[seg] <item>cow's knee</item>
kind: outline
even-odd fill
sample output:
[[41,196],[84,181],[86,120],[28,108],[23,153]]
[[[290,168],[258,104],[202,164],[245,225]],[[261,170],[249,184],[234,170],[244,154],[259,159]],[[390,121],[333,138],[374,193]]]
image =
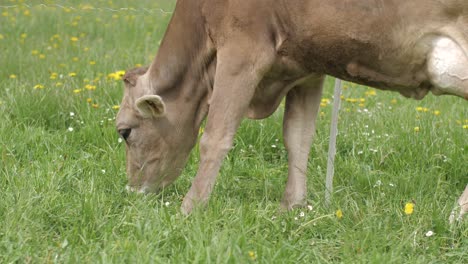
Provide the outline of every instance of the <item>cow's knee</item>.
[[233,138],[232,136],[224,135],[210,135],[207,133],[205,133],[200,140],[200,154],[206,156],[212,153],[216,155],[224,155],[228,153],[232,147],[233,143]]

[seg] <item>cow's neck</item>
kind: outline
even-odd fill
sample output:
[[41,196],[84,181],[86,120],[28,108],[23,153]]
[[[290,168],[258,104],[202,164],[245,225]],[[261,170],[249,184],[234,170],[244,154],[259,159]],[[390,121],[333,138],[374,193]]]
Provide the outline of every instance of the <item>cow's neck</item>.
[[160,47],[159,51],[148,72],[152,93],[160,95],[168,108],[168,114],[173,114],[172,119],[178,123],[179,129],[192,129],[196,134],[208,110],[208,97],[212,87],[215,64],[215,52],[204,26],[201,12],[199,6],[201,1],[178,1],[174,13]]

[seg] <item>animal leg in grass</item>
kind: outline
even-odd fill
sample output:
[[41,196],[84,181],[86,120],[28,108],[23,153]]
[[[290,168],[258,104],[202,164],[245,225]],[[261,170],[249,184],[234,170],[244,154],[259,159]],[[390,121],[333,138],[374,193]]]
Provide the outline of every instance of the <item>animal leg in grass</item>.
[[198,170],[191,187],[184,199],[182,205],[182,212],[187,215],[192,211],[195,205],[199,205],[204,206],[208,201],[224,158],[232,146],[234,136],[239,125],[242,119],[245,115],[256,88],[260,81],[264,72],[270,68],[273,61],[273,52],[267,52],[264,50],[253,51],[250,45],[243,46],[242,43],[236,43],[234,47],[223,47],[223,50],[218,51],[217,64],[213,93],[210,99],[210,103],[205,130],[200,142],[200,162]]
[[464,191],[458,200],[458,205],[460,209],[460,211],[456,219],[455,219],[456,211],[454,210],[451,215],[449,220],[452,224],[455,220],[459,221],[461,221],[462,220],[464,215],[468,212],[468,186],[467,184]]
[[305,205],[307,189],[306,186],[306,177],[308,158],[311,145],[315,131],[315,123],[319,108],[322,92],[324,76],[312,76],[303,83],[295,87],[289,91],[286,97],[286,104],[283,125],[284,142],[288,153],[288,178],[284,195],[281,205],[282,209],[292,209],[292,208]]

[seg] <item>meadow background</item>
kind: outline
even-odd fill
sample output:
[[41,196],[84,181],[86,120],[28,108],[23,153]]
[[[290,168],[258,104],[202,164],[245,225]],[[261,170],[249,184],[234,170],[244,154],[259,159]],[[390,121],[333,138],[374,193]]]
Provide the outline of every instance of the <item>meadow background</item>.
[[[154,57],[174,6],[175,1],[157,0],[124,1],[120,0],[68,1],[0,0],[0,263],[330,263],[468,263],[468,221],[450,226],[447,220],[468,179],[468,110],[466,102],[458,98],[429,96],[421,101],[407,100],[397,94],[346,83],[340,117],[333,201],[330,209],[323,205],[324,190],[333,87],[333,78],[327,81],[308,169],[309,207],[279,214],[278,205],[283,193],[287,172],[287,158],[282,139],[282,107],[271,117],[262,121],[244,121],[235,140],[235,146],[224,163],[208,208],[185,218],[178,210],[197,168],[198,150],[194,149],[183,175],[174,185],[157,195],[128,194],[124,189],[126,183],[124,145],[115,132],[114,121],[121,99],[123,86],[120,79],[122,72],[137,65],[148,65]],[[415,209],[407,215],[404,208],[410,202]]]

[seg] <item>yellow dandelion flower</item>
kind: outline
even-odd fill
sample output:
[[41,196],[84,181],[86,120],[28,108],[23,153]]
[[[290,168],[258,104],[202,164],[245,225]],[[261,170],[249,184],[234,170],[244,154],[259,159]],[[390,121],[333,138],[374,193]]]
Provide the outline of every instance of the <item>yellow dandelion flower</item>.
[[341,209],[338,209],[335,213],[336,217],[339,219],[341,219],[343,217],[343,213]]
[[248,255],[251,260],[256,260],[256,255],[254,251],[248,251]]
[[45,57],[45,54],[39,54],[39,58],[41,59],[45,59],[46,55]]
[[420,127],[414,127],[414,132],[419,132],[420,131]]
[[52,72],[50,78],[52,80],[53,80],[57,79],[58,75],[56,72]]
[[361,103],[363,103],[367,100],[364,98],[360,98],[359,101]]
[[82,89],[75,89],[74,88],[73,93],[77,94],[82,92]]
[[79,59],[78,57],[74,57],[73,56],[72,61],[76,62],[80,60]]
[[4,35],[0,34],[0,40],[4,39]]
[[434,115],[438,116],[442,113],[438,110],[435,110],[433,113]]
[[85,89],[88,90],[96,90],[96,86],[95,85],[87,84],[86,86],[85,84]]
[[74,72],[71,72],[67,75],[70,77],[74,77],[78,75]]
[[416,111],[421,112],[423,112],[423,107],[416,107]]
[[111,107],[113,108],[111,109],[115,110],[119,110],[120,109],[120,105],[115,105]]
[[111,73],[107,75],[108,79],[112,79],[117,80],[117,78],[119,78],[115,73]]
[[363,107],[366,105],[364,103],[360,103],[358,106],[362,108]]
[[4,11],[6,12],[2,12],[2,16],[7,17],[9,16],[8,12]]
[[95,108],[99,108],[99,105],[97,104],[92,104],[92,107]]
[[92,99],[90,98],[88,98],[86,99],[87,103],[91,103],[92,101]]
[[63,85],[63,83],[62,82],[58,82],[54,85],[57,87],[59,87]]
[[27,34],[25,33],[23,33],[19,36],[23,39],[25,39],[27,36]]
[[392,104],[396,104],[397,102],[397,100],[396,99],[392,99],[391,102]]
[[464,123],[468,124],[468,119],[466,119],[465,118]]
[[38,84],[34,86],[33,89],[43,89],[46,87],[42,86],[44,85]]
[[423,110],[423,112],[429,112],[429,109],[424,107]]
[[369,97],[372,96],[376,96],[376,91],[374,90],[369,90],[365,92],[365,95]]
[[29,10],[25,10],[23,13],[24,16],[30,16],[30,11]]
[[407,202],[409,203],[406,203],[404,208],[404,212],[406,215],[410,215],[413,214],[414,210],[414,208],[415,204],[411,202]]
[[39,53],[39,51],[37,50],[32,50],[31,53],[33,55],[38,55]]
[[80,39],[77,37],[72,37],[69,39],[73,42],[76,42]]
[[468,129],[468,125],[463,125],[463,127],[462,125],[463,129]]
[[11,79],[15,79],[18,77],[14,74],[12,74],[8,77]]
[[91,65],[95,65],[97,63],[94,61],[90,61],[89,64]]
[[142,67],[142,64],[138,63],[134,65],[136,66],[134,67]]

